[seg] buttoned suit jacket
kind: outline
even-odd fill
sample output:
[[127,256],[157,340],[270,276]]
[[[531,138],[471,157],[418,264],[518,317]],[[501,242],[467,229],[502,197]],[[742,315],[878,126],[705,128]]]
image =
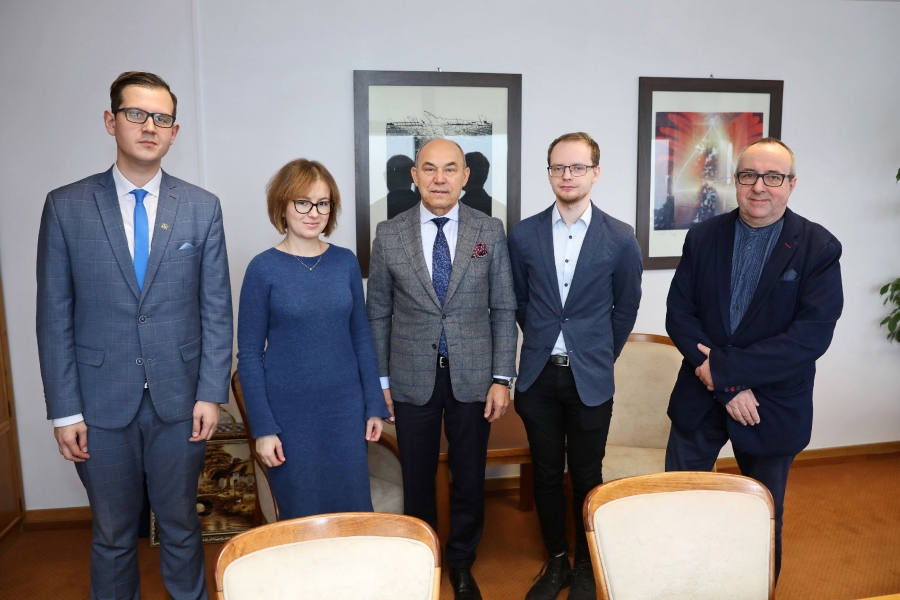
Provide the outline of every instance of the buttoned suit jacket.
[[641,296],[642,261],[639,247],[632,227],[611,217],[591,203],[591,220],[580,251],[565,306],[561,303],[553,243],[553,206],[517,224],[510,236],[509,243],[517,303],[517,319],[524,335],[516,390],[525,391],[532,385],[546,365],[560,333],[562,331],[580,400],[587,406],[598,406],[614,396],[614,363],[621,352],[635,323]]
[[[448,344],[451,382],[455,400],[462,402],[484,402],[494,375],[514,377],[517,334],[515,319],[515,300],[506,239],[502,222],[460,203],[457,242],[444,306],[439,302],[423,254],[419,204],[393,218],[378,224],[372,250],[367,291],[367,312],[375,344],[381,376],[389,376],[393,401],[425,405],[433,394],[438,346],[443,326]],[[486,252],[475,250],[478,243],[483,244]]]
[[[666,328],[672,340],[685,357],[670,399],[668,413],[674,424],[686,431],[694,431],[715,401],[727,405],[740,391],[751,388],[758,402],[759,424],[745,427],[728,416],[727,429],[734,448],[752,455],[793,455],[808,445],[812,429],[815,362],[828,348],[844,302],[839,261],[842,250],[840,242],[824,228],[786,209],[782,231],[762,272],[747,310],[733,335],[730,327],[731,275],[737,210],[693,226],[686,236],[681,260],[673,278],[667,301]],[[709,360],[715,391],[709,392],[694,372],[706,359],[696,344],[700,343],[711,348]]]
[[111,169],[50,192],[44,206],[38,243],[37,274],[37,337],[48,419],[82,413],[87,425],[113,429],[127,426],[138,412],[146,379],[156,412],[163,421],[172,423],[191,419],[196,400],[226,403],[232,356],[233,329],[231,291],[220,204],[216,196],[163,172],[147,270],[142,290],[138,288]]

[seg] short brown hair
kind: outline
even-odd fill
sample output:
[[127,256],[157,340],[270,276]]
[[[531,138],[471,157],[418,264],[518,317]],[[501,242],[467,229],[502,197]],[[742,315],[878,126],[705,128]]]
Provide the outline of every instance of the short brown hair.
[[172,116],[176,118],[177,108],[177,97],[171,91],[168,84],[160,77],[149,72],[131,71],[120,74],[112,84],[110,88],[111,111],[114,115],[121,107],[124,89],[129,86],[136,86],[151,89],[165,89],[171,97],[173,104]]
[[321,163],[301,158],[292,161],[283,166],[272,178],[266,186],[267,203],[270,220],[280,234],[286,234],[286,223],[284,212],[292,201],[305,195],[317,181],[322,181],[329,189],[329,193],[333,206],[323,233],[328,238],[337,226],[337,214],[340,210],[341,204],[340,195],[336,182],[330,173]]
[[774,137],[765,137],[750,144],[741,151],[735,164],[735,171],[740,163],[740,161],[746,151],[750,148],[756,145],[778,145],[785,149],[789,153],[791,160],[791,166],[789,175],[794,176],[796,175],[796,167],[794,153],[784,142]]
[[566,133],[554,140],[549,146],[547,154],[547,162],[550,167],[550,156],[554,148],[558,143],[563,142],[579,141],[588,145],[591,151],[591,156],[592,166],[598,166],[600,159],[600,148],[596,141],[588,134],[584,132]]

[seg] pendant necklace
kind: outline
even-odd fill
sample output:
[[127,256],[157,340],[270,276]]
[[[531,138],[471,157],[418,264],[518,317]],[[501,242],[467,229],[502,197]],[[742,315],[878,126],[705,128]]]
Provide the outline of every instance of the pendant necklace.
[[320,254],[317,261],[311,267],[303,262],[298,256],[293,254],[288,247],[287,244],[283,244],[288,251],[297,261],[311,272],[320,262],[324,254],[324,252]]

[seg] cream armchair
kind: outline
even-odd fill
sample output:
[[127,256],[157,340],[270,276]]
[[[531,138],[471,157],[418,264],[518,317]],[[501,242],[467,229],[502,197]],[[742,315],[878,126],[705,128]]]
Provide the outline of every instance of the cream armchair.
[[660,472],[665,471],[665,451],[670,428],[670,421],[666,413],[669,400],[683,357],[669,338],[664,336],[644,334],[631,334],[615,365],[615,392],[612,417],[603,466],[603,482],[610,481],[628,476]]

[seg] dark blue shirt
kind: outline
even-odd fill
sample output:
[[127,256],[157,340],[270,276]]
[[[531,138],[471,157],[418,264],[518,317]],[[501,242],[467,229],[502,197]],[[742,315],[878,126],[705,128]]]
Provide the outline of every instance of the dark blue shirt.
[[750,227],[739,217],[735,225],[735,236],[731,277],[731,292],[730,319],[731,333],[734,333],[743,317],[757,287],[762,270],[770,256],[783,227],[783,218],[768,226],[759,228]]

